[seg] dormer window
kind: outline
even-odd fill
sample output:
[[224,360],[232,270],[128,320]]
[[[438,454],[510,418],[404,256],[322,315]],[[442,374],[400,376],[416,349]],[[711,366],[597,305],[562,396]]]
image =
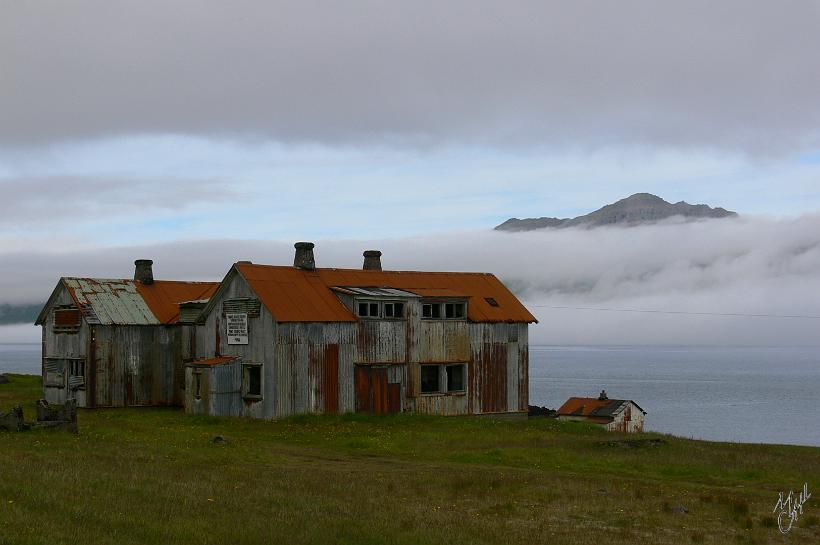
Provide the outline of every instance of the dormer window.
[[405,303],[398,301],[358,301],[356,305],[358,316],[363,318],[380,319],[401,319],[405,317]]
[[435,301],[422,301],[422,319],[438,320],[439,319],[462,319],[466,318],[466,302],[460,301],[453,302]]

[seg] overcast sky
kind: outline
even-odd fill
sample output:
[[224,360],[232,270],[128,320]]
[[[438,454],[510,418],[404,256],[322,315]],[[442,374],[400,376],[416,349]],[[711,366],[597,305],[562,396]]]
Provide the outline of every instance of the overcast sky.
[[[402,254],[402,268],[489,269],[525,291],[529,302],[543,301],[672,308],[820,314],[817,291],[798,297],[793,278],[771,265],[786,254],[807,286],[820,286],[815,240],[801,240],[803,230],[815,229],[820,208],[820,23],[820,1],[784,1],[773,3],[739,1],[501,2],[242,2],[204,5],[200,2],[48,1],[2,3],[0,13],[0,302],[42,301],[60,275],[128,275],[135,257],[158,257],[158,276],[218,277],[237,258],[287,262],[293,240],[321,240],[327,266],[356,266],[361,247],[376,243]],[[504,238],[485,232],[510,216],[574,216],[643,190],[673,201],[704,202],[738,211],[745,219],[711,231],[678,225],[612,234],[605,258],[592,259],[602,235],[569,232]],[[647,341],[634,332],[653,319],[637,316],[620,329],[605,320],[600,327],[537,326],[537,335],[551,342]],[[722,285],[704,290],[696,263],[725,263],[744,255],[744,297]],[[663,342],[715,341],[715,326],[684,330],[667,322]],[[485,249],[520,248],[524,239],[535,248],[533,259],[508,267]],[[690,247],[666,284],[651,284],[676,263],[674,253],[658,252],[685,240]],[[613,268],[625,267],[621,250],[635,268],[604,291]],[[442,241],[477,254],[443,251]],[[771,333],[768,341],[793,342],[789,335]],[[727,336],[743,342],[736,320]],[[562,263],[578,263],[585,268],[564,269]],[[720,274],[740,274],[719,265]],[[716,243],[718,232],[730,242]]]

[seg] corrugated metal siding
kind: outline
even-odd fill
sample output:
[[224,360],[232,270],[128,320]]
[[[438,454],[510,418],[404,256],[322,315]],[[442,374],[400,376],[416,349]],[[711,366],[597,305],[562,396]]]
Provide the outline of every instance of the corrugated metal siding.
[[[464,320],[420,320],[420,300],[407,300],[406,320],[360,320],[353,322],[298,322],[276,323],[264,304],[259,317],[249,320],[249,342],[247,346],[225,345],[221,300],[256,296],[242,275],[232,275],[212,303],[204,326],[197,331],[196,342],[199,358],[227,355],[241,356],[245,361],[263,364],[264,397],[262,402],[243,402],[241,414],[254,417],[275,418],[301,413],[353,411],[357,409],[377,411],[415,411],[439,414],[464,414],[488,412],[526,411],[528,380],[527,323],[474,323]],[[419,363],[466,363],[468,391],[464,394],[419,395]],[[234,378],[236,388],[241,388],[241,370]],[[373,388],[379,405],[372,406]],[[360,399],[367,391],[368,400]],[[240,400],[240,392],[233,397]]]

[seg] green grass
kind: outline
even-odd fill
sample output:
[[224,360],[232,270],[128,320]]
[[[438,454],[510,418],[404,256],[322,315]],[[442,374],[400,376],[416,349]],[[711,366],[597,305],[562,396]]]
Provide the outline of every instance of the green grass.
[[[625,437],[580,424],[545,419],[504,423],[482,418],[405,416],[302,416],[274,422],[187,416],[173,409],[80,410],[80,435],[43,430],[0,434],[0,544],[81,544],[423,543],[741,543],[783,543],[771,513],[780,490],[820,483],[820,448],[713,443],[647,433],[627,439],[663,439],[661,444],[623,444]],[[12,383],[0,386],[0,412],[22,402],[29,420],[40,392],[40,377],[12,376]],[[814,544],[820,541],[820,496],[811,499],[787,540]],[[217,446],[209,440],[220,433],[228,442]],[[675,511],[680,505],[689,510],[686,515]]]

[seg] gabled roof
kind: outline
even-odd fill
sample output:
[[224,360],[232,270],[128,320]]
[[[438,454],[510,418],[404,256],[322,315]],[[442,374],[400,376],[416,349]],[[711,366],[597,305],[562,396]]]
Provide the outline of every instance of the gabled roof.
[[[423,297],[459,297],[468,299],[468,319],[475,322],[538,322],[535,318],[507,288],[494,275],[486,273],[386,271],[351,269],[322,269],[308,270],[285,266],[258,265],[247,262],[238,262],[232,268],[245,279],[278,322],[354,322],[358,320],[340,300],[334,292],[334,288],[389,288],[401,290]],[[495,300],[494,306],[487,299]]]
[[89,323],[107,325],[155,325],[176,323],[179,318],[179,303],[196,299],[207,299],[215,292],[219,284],[214,282],[157,281],[148,285],[129,279],[61,278],[60,282],[35,323],[39,325],[45,322],[46,315],[59,289],[65,287],[76,305],[81,311]]
[[593,418],[612,418],[624,406],[629,403],[633,404],[646,415],[646,412],[632,400],[624,400],[591,398],[571,397],[558,409],[557,416],[581,416]]

